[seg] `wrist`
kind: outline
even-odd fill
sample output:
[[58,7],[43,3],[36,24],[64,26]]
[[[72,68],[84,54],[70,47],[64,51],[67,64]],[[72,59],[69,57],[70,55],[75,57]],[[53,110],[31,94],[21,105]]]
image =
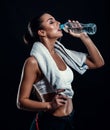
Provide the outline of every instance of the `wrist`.
[[86,39],[90,38],[89,37],[87,34],[87,33],[84,32],[80,34],[80,38],[81,40]]
[[52,110],[52,107],[51,102],[46,102],[46,111]]

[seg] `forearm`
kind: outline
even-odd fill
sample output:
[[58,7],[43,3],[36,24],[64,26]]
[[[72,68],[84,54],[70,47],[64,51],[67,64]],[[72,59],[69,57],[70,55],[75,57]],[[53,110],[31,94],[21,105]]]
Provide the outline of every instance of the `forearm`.
[[50,102],[41,102],[28,99],[24,99],[20,101],[18,107],[20,109],[26,110],[29,111],[46,111],[51,109],[51,107]]

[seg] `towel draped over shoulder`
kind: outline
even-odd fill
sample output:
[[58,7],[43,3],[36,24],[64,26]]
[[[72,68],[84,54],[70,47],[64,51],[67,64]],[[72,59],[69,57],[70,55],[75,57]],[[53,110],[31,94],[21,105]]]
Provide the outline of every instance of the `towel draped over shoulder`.
[[[54,89],[57,89],[66,88],[66,87],[63,81],[62,80],[61,76],[60,78],[59,70],[55,62],[49,52],[47,48],[40,42],[35,42],[33,45],[32,49],[31,50],[30,55],[35,57],[40,67],[40,68],[44,75],[52,86],[53,86]],[[85,53],[79,52],[72,50],[70,50],[64,47],[64,45],[63,45],[58,41],[57,40],[55,44],[54,48],[55,46],[55,51],[62,57],[66,64],[79,73],[82,74],[88,69],[88,67],[85,63],[86,58],[87,54]]]

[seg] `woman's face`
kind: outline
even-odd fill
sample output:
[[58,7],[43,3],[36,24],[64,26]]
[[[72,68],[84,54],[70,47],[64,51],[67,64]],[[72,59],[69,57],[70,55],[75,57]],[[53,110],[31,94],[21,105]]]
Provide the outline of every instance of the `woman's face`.
[[47,13],[46,13],[42,15],[40,19],[41,19],[42,23],[43,29],[46,33],[46,36],[49,38],[57,38],[55,39],[62,37],[63,35],[61,30],[59,26],[60,24],[60,22],[56,20],[55,19],[53,16]]

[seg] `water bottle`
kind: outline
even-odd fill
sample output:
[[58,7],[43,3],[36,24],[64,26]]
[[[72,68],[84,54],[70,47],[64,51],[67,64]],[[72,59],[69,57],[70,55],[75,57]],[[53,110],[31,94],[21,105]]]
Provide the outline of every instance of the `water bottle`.
[[79,23],[81,24],[81,28],[76,27],[78,28],[76,28],[74,25],[74,22],[67,22],[65,23],[60,25],[60,29],[62,29],[66,32],[68,32],[69,28],[70,29],[74,32],[78,33],[85,32],[90,35],[94,35],[96,33],[97,29],[97,27],[95,23],[89,23],[83,24],[85,23]]

